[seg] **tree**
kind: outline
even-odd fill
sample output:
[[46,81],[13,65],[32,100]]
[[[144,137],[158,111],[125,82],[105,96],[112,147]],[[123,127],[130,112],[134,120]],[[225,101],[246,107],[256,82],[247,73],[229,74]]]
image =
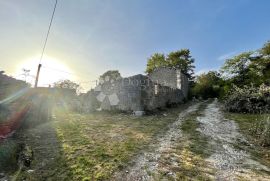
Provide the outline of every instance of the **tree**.
[[146,71],[147,73],[151,73],[153,71],[157,68],[162,67],[166,67],[167,65],[166,59],[164,54],[159,53],[155,53],[149,58],[148,59]]
[[223,89],[222,90],[223,82],[223,81],[220,74],[216,71],[209,71],[208,73],[204,73],[196,77],[194,86],[192,88],[192,95],[196,97],[201,97],[205,99],[209,98],[220,97],[222,93]]
[[244,52],[232,58],[228,59],[227,59],[225,63],[221,69],[223,73],[227,73],[227,75],[232,76],[236,76],[241,74],[247,71],[248,67],[249,62],[250,64],[250,60],[249,58],[252,53],[253,52]]
[[110,70],[104,73],[104,74],[100,76],[100,79],[105,80],[106,80],[106,78],[109,80],[116,80],[122,77],[121,76],[121,75],[118,70]]
[[221,70],[226,76],[228,80],[237,85],[241,87],[252,83],[256,86],[258,86],[264,83],[265,84],[270,85],[270,42],[268,41],[262,48],[256,51],[245,52],[227,60],[226,61],[224,65],[221,69]]
[[67,79],[65,80],[60,80],[54,83],[53,86],[53,87],[60,88],[72,89],[76,91],[78,94],[78,92],[80,89],[80,85]]
[[232,58],[228,59],[227,59],[225,63],[221,69],[221,71],[225,76],[227,79],[231,79],[233,83],[240,85],[243,85],[249,82],[249,66],[251,62],[250,56],[254,53],[252,52],[244,52]]
[[194,64],[194,60],[190,54],[190,50],[188,49],[183,49],[181,50],[176,51],[169,53],[166,57],[164,54],[156,53],[154,54],[149,58],[148,59],[146,70],[147,73],[151,73],[153,71],[157,68],[162,67],[166,67],[179,69],[185,74],[188,76],[189,80],[193,80],[194,76],[194,68],[195,68]]
[[265,55],[270,55],[270,41],[266,42],[268,43],[265,43],[261,50],[261,53]]
[[263,79],[263,83],[268,84],[266,85],[270,85],[270,41],[269,41],[265,44],[264,45],[260,51],[261,54],[262,52],[262,57],[260,58],[260,62],[258,67],[260,70],[263,76],[262,79]]
[[166,59],[166,60],[168,63],[169,67],[171,67],[179,69],[183,72],[182,73],[186,74],[190,80],[193,80],[194,78],[194,70],[195,66],[194,65],[194,61],[195,61],[190,54],[190,50],[188,49],[183,49],[181,50],[169,53]]

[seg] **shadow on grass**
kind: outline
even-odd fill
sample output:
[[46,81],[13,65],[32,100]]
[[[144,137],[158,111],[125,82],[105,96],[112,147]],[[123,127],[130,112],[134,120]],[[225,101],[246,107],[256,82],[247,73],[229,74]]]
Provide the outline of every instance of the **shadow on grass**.
[[45,95],[37,95],[33,100],[33,106],[21,130],[17,132],[14,138],[17,144],[21,143],[25,143],[34,151],[34,158],[29,168],[22,169],[20,173],[12,174],[17,176],[17,180],[107,180],[111,179],[115,172],[123,170],[127,167],[135,156],[143,150],[147,149],[147,145],[155,140],[156,135],[164,133],[168,130],[168,126],[175,121],[178,116],[181,107],[171,109],[164,114],[156,114],[140,117],[119,113],[112,114],[108,113],[80,114],[68,110],[68,109],[56,107],[54,101],[50,99]]
[[[1,152],[0,160],[2,165],[4,162],[5,169],[3,169],[10,179],[15,180],[72,180],[72,172],[70,172],[70,168],[66,165],[66,160],[62,145],[59,141],[51,120],[54,103],[52,99],[47,95],[39,94],[33,94],[31,97],[32,106],[19,130],[17,130],[15,134],[4,141],[0,146],[0,154]],[[27,145],[33,152],[33,157],[29,166],[22,164],[20,155],[24,154],[19,145]]]

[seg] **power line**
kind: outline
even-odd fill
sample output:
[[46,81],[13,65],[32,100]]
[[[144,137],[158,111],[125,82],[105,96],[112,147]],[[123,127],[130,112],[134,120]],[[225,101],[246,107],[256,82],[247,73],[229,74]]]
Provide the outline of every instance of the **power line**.
[[43,68],[46,68],[57,72],[61,72],[66,74],[75,75],[74,73],[69,72],[58,69],[46,66],[43,66]]
[[55,3],[53,11],[50,22],[48,30],[46,36],[44,44],[42,51],[42,52],[39,63],[40,65],[43,57],[47,42],[50,31],[54,16],[58,0],[56,0]]
[[46,68],[57,72],[61,72],[67,74],[73,75],[77,77],[82,77],[82,76],[87,79],[88,79],[89,74],[92,76],[97,77],[97,76],[92,73],[91,73],[87,74],[89,73],[86,74],[87,73],[81,74],[83,73],[77,74],[69,72],[54,68],[46,66],[43,66],[43,68]]
[[41,62],[43,57],[47,42],[51,27],[55,12],[58,0],[55,0],[55,3],[53,11],[50,22],[48,30],[46,36],[42,51],[38,66],[38,68],[36,76],[35,83],[34,87],[36,88],[38,85],[39,76],[41,67],[42,66]]

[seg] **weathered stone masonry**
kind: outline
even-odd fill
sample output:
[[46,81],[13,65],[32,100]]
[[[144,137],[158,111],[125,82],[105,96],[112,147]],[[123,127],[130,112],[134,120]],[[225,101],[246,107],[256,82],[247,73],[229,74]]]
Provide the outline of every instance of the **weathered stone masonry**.
[[139,111],[152,110],[158,108],[164,107],[169,104],[180,103],[187,97],[188,85],[188,81],[185,75],[176,69],[164,68],[159,68],[152,73],[147,76],[141,75],[141,74],[125,78],[120,78],[116,80],[111,79],[110,77],[106,77],[105,80],[100,81],[100,83],[95,89],[95,94],[97,98],[101,104],[101,109],[106,110],[112,110],[112,109],[128,111]]

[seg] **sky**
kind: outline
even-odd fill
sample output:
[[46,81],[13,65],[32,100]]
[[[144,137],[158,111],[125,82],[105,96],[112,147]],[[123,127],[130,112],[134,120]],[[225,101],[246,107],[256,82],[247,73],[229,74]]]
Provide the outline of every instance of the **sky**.
[[[144,74],[148,57],[157,52],[166,53],[184,48],[188,48],[195,59],[196,74],[211,70],[218,70],[225,60],[244,51],[259,49],[266,41],[270,40],[270,10],[270,1],[266,0],[127,0],[58,0],[57,8],[42,63],[42,67],[40,76],[42,80],[40,84],[45,86],[58,79],[70,79],[79,83],[86,89],[93,86],[99,76],[108,70],[119,70],[122,76],[130,76],[136,74]],[[55,1],[51,0],[0,0],[0,70],[4,70],[9,75],[21,78],[22,68],[29,69],[33,79],[36,71]],[[30,75],[27,81],[32,81]]]

